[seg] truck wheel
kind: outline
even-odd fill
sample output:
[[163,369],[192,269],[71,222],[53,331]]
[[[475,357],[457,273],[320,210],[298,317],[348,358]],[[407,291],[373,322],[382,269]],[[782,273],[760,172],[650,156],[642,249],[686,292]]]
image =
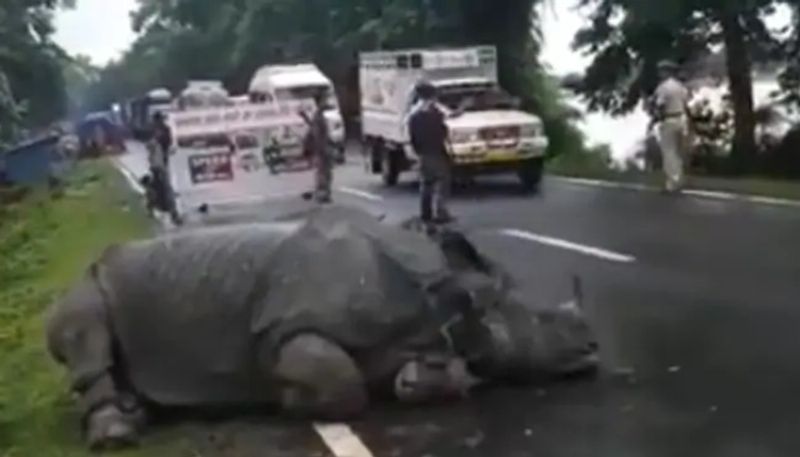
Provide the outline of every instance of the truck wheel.
[[524,161],[518,173],[524,191],[527,192],[534,193],[539,191],[543,174],[544,164],[544,160],[541,157]]
[[383,143],[379,140],[367,138],[366,143],[368,147],[369,154],[368,161],[368,166],[373,174],[382,173],[382,166],[384,151]]
[[397,152],[387,149],[383,150],[382,158],[381,171],[384,184],[389,187],[397,185],[399,179],[400,169],[399,158]]

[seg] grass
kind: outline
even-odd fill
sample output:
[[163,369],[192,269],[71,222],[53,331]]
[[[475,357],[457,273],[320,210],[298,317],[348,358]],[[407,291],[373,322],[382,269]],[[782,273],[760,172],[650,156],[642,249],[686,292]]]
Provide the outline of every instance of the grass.
[[0,205],[0,457],[67,457],[87,455],[78,426],[78,415],[69,393],[64,371],[53,363],[45,350],[42,315],[50,301],[81,276],[86,266],[109,244],[147,235],[149,228],[148,221],[135,198],[129,193],[121,176],[106,162],[92,162],[81,166],[67,184],[62,196],[54,197],[42,190],[31,192],[17,203]]
[[[661,172],[620,171],[609,168],[603,160],[591,157],[591,154],[567,154],[556,157],[548,163],[548,173],[553,175],[602,180],[617,182],[641,184],[656,188],[662,186],[664,179]],[[727,192],[738,194],[796,200],[800,201],[800,181],[796,181],[757,177],[719,177],[691,175],[687,179],[687,186],[692,189]]]

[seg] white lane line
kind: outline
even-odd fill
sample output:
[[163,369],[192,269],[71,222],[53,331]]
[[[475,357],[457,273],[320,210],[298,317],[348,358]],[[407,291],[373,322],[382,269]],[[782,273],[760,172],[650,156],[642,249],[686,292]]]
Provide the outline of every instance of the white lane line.
[[683,190],[683,194],[697,197],[713,199],[730,200],[736,200],[741,197],[732,193],[717,191],[711,191],[691,189]]
[[141,195],[145,195],[145,189],[140,183],[137,177],[118,159],[113,159],[116,166],[127,180],[132,189],[137,193]]
[[382,202],[384,198],[379,195],[375,194],[365,191],[354,188],[348,187],[339,187],[338,190],[343,193],[355,196],[376,202]]
[[372,453],[352,430],[348,425],[339,423],[328,424],[314,423],[313,427],[320,436],[332,453],[337,457],[374,457]]
[[504,229],[499,232],[507,236],[534,242],[550,246],[564,249],[599,258],[610,261],[622,263],[631,263],[636,261],[636,257],[600,248],[585,245],[565,240],[516,229]]
[[758,196],[751,196],[746,198],[749,202],[763,204],[782,206],[795,207],[800,207],[800,201],[798,201],[783,199],[770,197]]
[[640,191],[648,191],[650,192],[658,190],[642,184],[617,182],[583,178],[563,177],[557,176],[555,179],[574,184],[608,188],[633,190]]
[[[728,201],[749,202],[747,203],[792,207],[800,207],[800,200],[794,200],[779,198],[717,191],[698,189],[685,189],[682,194],[698,198],[715,199]],[[582,178],[577,178],[558,176],[554,176],[556,180],[578,185],[650,192],[659,192],[660,189],[641,184],[616,182]]]

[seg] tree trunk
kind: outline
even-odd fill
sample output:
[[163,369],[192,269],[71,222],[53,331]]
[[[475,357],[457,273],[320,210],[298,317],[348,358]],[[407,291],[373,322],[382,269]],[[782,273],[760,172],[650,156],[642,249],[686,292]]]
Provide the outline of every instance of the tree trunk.
[[733,164],[736,172],[743,172],[752,167],[757,149],[755,138],[755,119],[753,95],[752,68],[752,63],[745,37],[745,31],[741,22],[741,14],[737,12],[727,12],[722,15],[722,25],[726,49],[729,84],[734,112],[734,120],[735,130],[732,151]]

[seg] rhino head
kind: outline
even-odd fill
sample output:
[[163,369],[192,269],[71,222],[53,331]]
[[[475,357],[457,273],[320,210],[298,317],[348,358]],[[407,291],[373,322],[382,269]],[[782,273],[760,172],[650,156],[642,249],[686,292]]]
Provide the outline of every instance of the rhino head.
[[471,368],[478,376],[514,382],[534,382],[539,380],[563,377],[593,372],[598,367],[598,344],[578,300],[573,300],[553,308],[543,309],[532,309],[516,293],[512,291],[484,315],[482,322],[485,329],[486,351],[472,361]]
[[583,305],[581,281],[576,277],[573,282],[574,298],[560,305],[543,309],[534,306],[531,300],[523,296],[520,289],[508,273],[480,253],[463,234],[456,232],[439,234],[438,241],[454,273],[454,279],[447,301],[458,304],[460,318],[447,329],[455,347],[469,362],[470,371],[484,379],[525,383],[595,372],[598,366],[598,344],[589,324]]

